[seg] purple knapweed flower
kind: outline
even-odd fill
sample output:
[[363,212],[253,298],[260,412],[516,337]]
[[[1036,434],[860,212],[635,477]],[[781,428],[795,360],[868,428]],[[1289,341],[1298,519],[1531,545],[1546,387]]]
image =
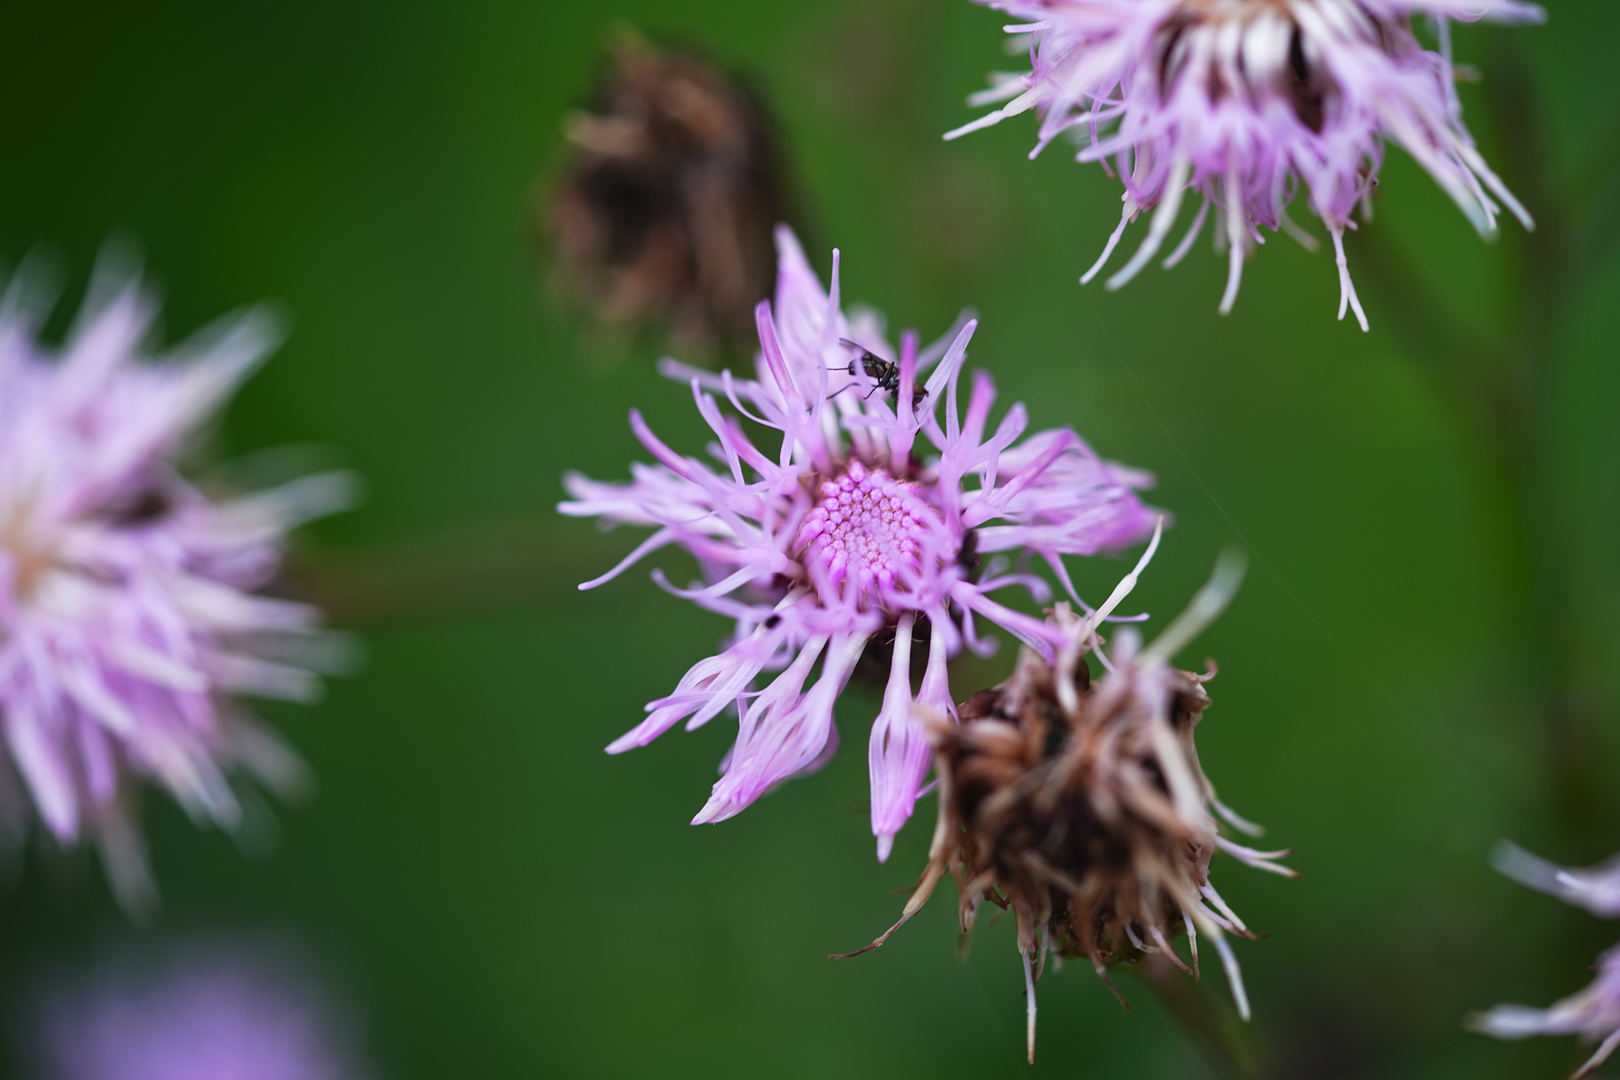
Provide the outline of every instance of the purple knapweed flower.
[[[1596,1052],[1572,1075],[1571,1080],[1588,1076],[1620,1046],[1620,944],[1603,953],[1595,966],[1596,978],[1584,989],[1542,1010],[1520,1005],[1498,1005],[1469,1019],[1470,1028],[1501,1039],[1516,1040],[1535,1035],[1578,1035],[1588,1042],[1600,1042]],[[1505,841],[1492,852],[1492,863],[1500,872],[1528,886],[1605,917],[1620,917],[1620,855],[1594,867],[1581,870],[1566,869],[1538,858]]]
[[156,969],[127,964],[108,965],[85,978],[64,982],[42,996],[23,1033],[37,1080],[359,1080],[364,1075],[345,1025],[310,977],[285,960],[247,950],[192,950],[171,958]]
[[77,323],[60,349],[43,345],[36,334],[49,306],[32,303],[27,273],[16,276],[0,305],[0,790],[0,825],[21,836],[35,819],[63,847],[87,838],[100,845],[110,880],[126,905],[140,907],[152,895],[131,800],[138,780],[167,789],[193,817],[232,826],[240,814],[228,777],[240,765],[275,787],[295,780],[303,767],[277,737],[228,698],[234,692],[303,700],[318,689],[305,646],[317,640],[317,613],[307,606],[252,594],[275,574],[288,527],[347,502],[346,478],[327,473],[244,498],[218,501],[182,478],[174,463],[184,438],[211,416],[269,349],[276,335],[271,320],[256,312],[225,320],[166,355],[154,355],[144,344],[157,311],[135,280],[110,281],[103,266]]
[[[1122,217],[1095,265],[1080,280],[1085,284],[1102,270],[1131,220],[1152,210],[1148,233],[1130,261],[1106,281],[1111,290],[1132,280],[1162,248],[1189,188],[1203,199],[1186,236],[1163,262],[1168,269],[1182,259],[1215,206],[1217,244],[1229,252],[1229,274],[1219,311],[1226,314],[1236,300],[1245,252],[1265,240],[1259,229],[1283,230],[1313,250],[1317,242],[1288,218],[1287,207],[1303,183],[1309,208],[1327,228],[1334,246],[1340,284],[1339,319],[1351,308],[1364,331],[1368,325],[1348,272],[1342,236],[1376,181],[1386,139],[1404,147],[1460,207],[1482,236],[1493,233],[1500,200],[1529,228],[1532,218],[1482,159],[1462,122],[1450,57],[1449,20],[1540,21],[1542,8],[1519,0],[974,0],[1023,20],[1006,31],[1033,37],[1030,73],[998,75],[995,87],[970,99],[975,104],[1008,103],[945,136],[950,139],[1033,108],[1042,116],[1035,154],[1065,131],[1080,143],[1077,160],[1102,163],[1124,181]],[[1423,49],[1410,26],[1417,15],[1430,15],[1438,27],[1440,52]]]
[[[1047,599],[1043,579],[1009,566],[1007,556],[1040,556],[1073,594],[1061,557],[1121,548],[1148,535],[1157,518],[1133,493],[1151,478],[1100,459],[1071,429],[1053,429],[1023,438],[1028,412],[1015,404],[992,431],[986,428],[995,392],[988,374],[976,373],[964,416],[958,409],[958,378],[976,322],[970,320],[926,350],[909,331],[895,354],[870,313],[848,320],[840,309],[836,250],[829,296],[790,231],[782,229],[775,310],[764,300],[756,311],[761,344],[756,380],[703,372],[666,362],[667,373],[689,380],[697,408],[718,440],[709,448],[720,469],[671,450],[632,411],[630,426],[658,464],[633,466],[630,484],[602,484],[571,473],[561,513],[657,529],[614,569],[580,588],[596,588],[657,548],[677,543],[695,555],[708,583],[678,589],[654,572],[663,588],[737,621],[729,647],[691,667],[672,694],[648,704],[649,717],[607,748],[615,753],[646,744],[682,719],[691,731],[734,705],[740,732],[696,824],[733,817],[777,782],[820,766],[836,748],[833,705],[869,644],[889,667],[887,690],[870,737],[872,824],[881,860],[910,814],[933,752],[913,713],[915,701],[946,713],[953,709],[945,662],[963,647],[987,652],[977,622],[988,619],[1048,656],[1059,642],[1050,624],[1002,606],[991,594],[1014,585]],[[782,433],[779,451],[763,453],[715,400],[718,392],[751,421]],[[910,668],[913,639],[928,641],[927,663],[916,693]],[[761,687],[755,681],[766,671],[781,671]],[[818,659],[820,676],[805,688]]]

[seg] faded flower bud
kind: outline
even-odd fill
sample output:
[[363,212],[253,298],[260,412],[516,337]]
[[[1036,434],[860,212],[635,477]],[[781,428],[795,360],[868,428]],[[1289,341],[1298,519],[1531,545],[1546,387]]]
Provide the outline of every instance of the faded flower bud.
[[[1221,835],[1215,814],[1243,833],[1260,831],[1221,805],[1199,763],[1193,732],[1210,701],[1204,686],[1214,675],[1175,670],[1167,662],[1227,601],[1239,575],[1230,566],[1218,572],[1187,613],[1153,644],[1141,649],[1134,628],[1122,629],[1108,655],[1095,628],[1135,581],[1133,572],[1102,611],[1080,618],[1060,604],[1053,617],[1066,642],[1052,664],[1026,648],[1009,680],[962,703],[957,723],[936,714],[925,721],[935,747],[941,806],[929,864],[899,923],[860,953],[878,946],[923,905],[946,870],[959,882],[961,931],[967,935],[983,902],[1012,910],[1027,980],[1030,1060],[1034,1054],[1035,990],[1047,953],[1086,958],[1119,998],[1107,968],[1157,952],[1196,978],[1198,934],[1206,935],[1221,956],[1241,1016],[1249,1017],[1246,993],[1226,935],[1254,936],[1215,890],[1209,872],[1212,854],[1221,849],[1246,864],[1288,876],[1294,872],[1274,862],[1288,852],[1256,852]],[[1192,967],[1177,955],[1170,939],[1186,931]],[[1085,654],[1095,654],[1104,672],[1094,684]]]
[[632,332],[650,320],[661,320],[681,346],[708,350],[725,341],[745,350],[753,345],[753,307],[770,293],[775,262],[772,231],[785,211],[773,138],[756,97],[703,60],[688,53],[661,50],[628,33],[612,43],[612,64],[591,111],[571,112],[562,126],[572,152],[542,211],[561,287],[598,322]]

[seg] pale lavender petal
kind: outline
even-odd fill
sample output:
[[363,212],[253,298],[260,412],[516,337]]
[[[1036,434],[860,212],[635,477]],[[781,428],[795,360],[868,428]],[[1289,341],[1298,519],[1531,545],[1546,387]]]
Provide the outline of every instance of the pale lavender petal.
[[[831,735],[833,706],[867,641],[864,634],[849,634],[828,642],[822,674],[806,694],[783,694],[743,719],[743,729],[733,750],[724,776],[716,783],[708,803],[693,820],[693,825],[720,821],[739,813],[775,784],[808,768],[820,755]],[[808,664],[799,670],[797,661],[782,678],[792,675],[791,687],[795,692],[808,672]]]
[[931,754],[926,733],[914,719],[910,667],[914,616],[908,614],[901,617],[894,640],[890,676],[880,712],[872,727],[869,746],[869,766],[871,790],[871,820],[880,862],[886,861],[892,847],[894,836],[909,817]]
[[1598,865],[1584,869],[1568,869],[1539,858],[1509,842],[1502,841],[1491,851],[1491,861],[1494,868],[1512,879],[1604,917],[1620,917],[1620,856],[1615,856]]

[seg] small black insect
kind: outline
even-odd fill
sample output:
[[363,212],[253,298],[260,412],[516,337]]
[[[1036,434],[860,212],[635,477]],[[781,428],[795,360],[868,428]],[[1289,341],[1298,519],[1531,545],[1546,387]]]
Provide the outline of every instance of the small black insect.
[[[900,384],[900,365],[882,359],[858,344],[847,339],[840,339],[839,344],[846,349],[858,351],[860,355],[848,363],[846,373],[855,377],[858,363],[867,377],[876,383],[866,396],[880,389],[897,398]],[[912,409],[916,409],[928,395],[926,389],[920,385],[914,385],[912,393]]]
[[111,527],[121,529],[137,529],[153,524],[168,516],[174,508],[170,494],[154,483],[141,489],[133,494],[122,497],[103,509],[102,516]]

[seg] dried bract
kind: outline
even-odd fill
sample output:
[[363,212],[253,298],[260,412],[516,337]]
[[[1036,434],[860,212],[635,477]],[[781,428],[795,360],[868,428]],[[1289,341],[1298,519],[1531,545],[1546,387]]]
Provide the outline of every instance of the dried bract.
[[572,152],[544,207],[545,223],[561,286],[598,322],[633,331],[649,320],[661,320],[687,352],[725,342],[746,349],[752,340],[754,305],[770,293],[774,263],[772,231],[785,211],[773,139],[756,98],[706,62],[688,53],[661,50],[627,35],[613,44],[613,64],[591,111],[569,113],[563,125]]
[[[1109,656],[1095,632],[1102,613],[1079,619],[1061,604],[1053,617],[1068,642],[1052,664],[1026,649],[1009,680],[962,703],[957,724],[937,715],[927,721],[935,748],[941,807],[928,869],[896,928],[919,910],[946,870],[958,880],[962,933],[968,934],[985,902],[1012,911],[1027,979],[1030,1060],[1034,1054],[1035,990],[1047,953],[1086,958],[1116,993],[1107,968],[1158,952],[1196,978],[1198,934],[1206,935],[1221,956],[1241,1015],[1249,1012],[1240,972],[1225,935],[1254,937],[1210,882],[1210,859],[1219,849],[1254,867],[1294,876],[1275,861],[1288,852],[1258,852],[1222,836],[1214,813],[1245,833],[1259,830],[1222,807],[1199,763],[1193,732],[1210,700],[1204,688],[1215,669],[1199,675],[1167,666],[1175,645],[1222,606],[1235,577],[1218,575],[1198,604],[1153,645],[1141,650],[1134,630],[1122,630]],[[1180,959],[1170,940],[1186,931],[1192,967]],[[1095,653],[1105,672],[1094,685],[1084,654]],[[861,953],[883,944],[891,930]]]

